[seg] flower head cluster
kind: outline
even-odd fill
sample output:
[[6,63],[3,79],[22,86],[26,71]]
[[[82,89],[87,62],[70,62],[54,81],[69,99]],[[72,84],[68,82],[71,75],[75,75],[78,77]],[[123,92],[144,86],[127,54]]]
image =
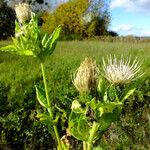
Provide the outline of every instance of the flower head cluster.
[[113,60],[111,56],[109,57],[108,58],[108,65],[106,65],[105,61],[103,58],[103,63],[104,75],[107,80],[111,83],[115,85],[122,85],[127,83],[138,78],[139,77],[143,75],[144,74],[140,74],[140,70],[141,64],[140,65],[138,60],[137,62],[137,58],[134,60],[132,64],[131,63],[131,57],[126,60],[124,60],[121,56],[121,60],[119,61],[118,62],[115,56],[114,56]]
[[73,82],[78,91],[82,93],[83,92],[88,92],[92,90],[96,89],[97,85],[98,76],[99,74],[99,70],[96,64],[96,60],[95,62],[92,58],[85,58],[85,59],[81,64],[79,68],[77,69],[76,74],[76,75]]
[[19,3],[19,4],[15,6],[15,10],[16,14],[17,17],[19,22],[23,24],[24,23],[29,20],[30,20],[31,16],[31,9],[29,4],[25,3]]

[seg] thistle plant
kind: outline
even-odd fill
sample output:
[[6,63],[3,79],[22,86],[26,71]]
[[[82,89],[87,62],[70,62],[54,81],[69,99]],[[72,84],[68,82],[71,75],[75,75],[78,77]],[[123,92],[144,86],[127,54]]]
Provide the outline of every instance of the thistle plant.
[[113,60],[111,56],[109,58],[108,56],[107,62],[108,60],[108,65],[106,65],[106,63],[104,59],[103,60],[104,77],[111,83],[115,85],[121,85],[131,82],[132,80],[136,80],[138,78],[144,74],[141,74],[140,71],[141,63],[140,65],[138,60],[137,62],[137,57],[134,61],[130,66],[131,57],[127,58],[126,62],[121,56],[121,60],[119,61],[117,61],[117,57],[116,59],[115,55]]
[[[69,128],[68,133],[75,137],[77,139],[83,141],[83,150],[92,150],[96,142],[101,139],[105,131],[110,127],[111,123],[117,120],[124,106],[125,100],[129,98],[129,96],[133,94],[136,88],[129,85],[138,78],[143,75],[140,71],[141,70],[141,66],[136,58],[131,64],[131,58],[129,58],[125,61],[121,56],[121,60],[118,61],[116,57],[112,58],[113,57],[109,56],[106,62],[103,58],[103,70],[100,77],[100,72],[96,64],[96,61],[91,58],[85,58],[85,59],[77,70],[74,77],[73,82],[74,85],[79,92],[79,99],[73,100],[71,108],[71,112],[69,116],[68,124]],[[38,113],[37,116],[39,120],[51,127],[53,127],[58,146],[58,150],[67,150],[71,146],[68,140],[64,136],[61,140],[57,127],[59,116],[56,116],[53,112],[52,106],[52,102],[50,99],[47,83],[45,70],[44,63],[47,57],[52,54],[56,46],[59,36],[61,28],[59,25],[51,35],[51,36],[41,30],[38,25],[38,19],[36,15],[32,12],[29,5],[25,3],[21,3],[15,7],[17,17],[19,22],[15,21],[15,37],[12,37],[13,44],[5,47],[0,48],[1,51],[9,52],[13,54],[29,56],[32,56],[39,60],[43,77],[44,88],[36,86],[36,91],[37,99],[41,105],[46,111],[42,113]],[[101,149],[100,145],[97,149]],[[65,140],[65,143],[62,141]]]
[[96,62],[91,58],[85,58],[85,59],[81,64],[79,68],[77,69],[74,80],[73,81],[74,84],[77,89],[80,93],[93,91],[94,90],[96,89],[98,82],[99,69],[98,68],[96,65]]
[[52,34],[50,37],[47,33],[45,33],[39,28],[38,23],[38,19],[36,15],[31,10],[29,5],[25,3],[21,3],[17,5],[16,5],[15,9],[17,18],[19,22],[15,21],[15,37],[12,37],[13,44],[7,46],[0,49],[2,51],[9,52],[13,54],[29,56],[32,56],[39,60],[41,67],[43,78],[44,85],[44,89],[38,86],[36,86],[36,90],[37,98],[42,107],[46,108],[46,112],[38,114],[37,113],[37,117],[43,122],[47,122],[48,126],[52,126],[57,140],[58,148],[60,150],[62,149],[62,145],[60,139],[60,138],[57,127],[58,116],[54,116],[52,109],[52,104],[49,95],[46,77],[44,65],[44,62],[47,56],[52,54],[55,48],[57,41],[58,40],[61,28],[59,25]]
[[[86,58],[77,70],[76,75],[73,82],[75,86],[80,93],[86,92],[87,96],[86,95],[87,100],[82,100],[79,95],[79,99],[73,100],[71,108],[71,113],[69,117],[69,128],[71,135],[79,140],[83,141],[83,150],[90,150],[94,149],[94,145],[97,141],[101,139],[104,133],[110,126],[112,122],[116,121],[119,117],[124,106],[124,101],[129,98],[129,96],[133,94],[136,88],[130,85],[131,82],[135,80],[142,75],[140,72],[140,65],[136,58],[131,64],[131,58],[129,58],[125,61],[121,56],[121,60],[117,60],[115,56],[113,59],[110,55],[107,62],[103,58],[103,70],[101,73],[101,77],[98,76],[97,66],[95,61],[90,58]],[[93,97],[89,96],[91,91],[93,87],[97,87],[97,91],[92,92],[97,92],[99,96]],[[102,149],[98,145],[97,149]],[[92,82],[92,86],[90,86],[91,84]],[[99,81],[98,78],[99,77]]]
[[19,3],[19,4],[15,6],[15,9],[16,15],[18,19],[19,23],[23,24],[31,19],[31,9],[29,4],[25,3]]

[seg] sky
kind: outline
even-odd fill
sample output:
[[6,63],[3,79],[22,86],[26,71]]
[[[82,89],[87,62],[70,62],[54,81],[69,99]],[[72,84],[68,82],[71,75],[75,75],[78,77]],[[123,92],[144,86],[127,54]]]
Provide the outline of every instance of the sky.
[[124,36],[128,35],[141,36],[150,36],[150,0],[111,0],[110,8],[111,22],[109,29],[110,30],[116,31],[119,35]]

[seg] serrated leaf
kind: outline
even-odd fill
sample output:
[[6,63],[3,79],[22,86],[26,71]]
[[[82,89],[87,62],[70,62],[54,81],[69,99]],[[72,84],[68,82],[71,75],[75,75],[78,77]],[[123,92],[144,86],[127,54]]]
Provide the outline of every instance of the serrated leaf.
[[86,141],[88,141],[89,134],[90,128],[87,121],[85,116],[83,114],[79,114],[72,112],[71,113],[69,117],[69,131],[70,131],[72,136],[73,136],[79,140]]
[[45,47],[46,47],[46,43],[48,39],[48,34],[46,33],[43,38],[42,41],[42,46]]
[[61,29],[61,26],[58,26],[54,31],[51,36],[50,38],[51,40],[50,47],[53,47],[53,44],[54,46],[56,42],[59,37]]
[[129,96],[131,96],[134,92],[136,89],[136,88],[129,90],[125,96],[123,97],[121,101],[124,102],[127,98],[128,100]]
[[118,118],[122,110],[122,108],[121,107],[117,107],[111,112],[113,113],[104,113],[100,119],[99,121],[100,125],[99,130],[99,135],[103,135],[101,134],[108,129],[112,122],[116,121]]
[[27,48],[28,44],[28,42],[26,41],[28,41],[24,36],[20,36],[19,38],[20,40],[20,44],[21,48],[20,51],[23,50],[25,50]]
[[56,117],[54,121],[48,114],[43,113],[39,113],[35,116],[40,120],[38,121],[42,121],[40,122],[49,126],[56,125],[57,125],[59,118],[59,116]]
[[1,46],[0,51],[8,52],[12,52],[16,51],[16,49],[14,45],[7,45],[9,46],[2,47]]
[[20,51],[16,51],[14,54],[22,55],[27,56],[33,56],[33,52],[30,50],[24,50]]
[[49,108],[48,104],[47,103],[45,92],[43,89],[37,86],[36,87],[36,92],[37,98],[39,102],[43,107],[48,108]]
[[112,113],[115,108],[120,107],[121,108],[122,107],[122,103],[120,102],[109,102],[107,103],[102,103],[99,108],[98,110],[100,111],[100,116],[101,116],[105,113]]
[[51,36],[50,39],[49,52],[47,53],[52,54],[56,46],[57,42],[58,39],[60,34],[61,28],[61,26],[58,26],[54,31]]
[[17,50],[17,48],[13,45],[10,45],[0,48],[0,51],[8,52],[12,54],[20,55],[33,56],[33,54],[31,50]]

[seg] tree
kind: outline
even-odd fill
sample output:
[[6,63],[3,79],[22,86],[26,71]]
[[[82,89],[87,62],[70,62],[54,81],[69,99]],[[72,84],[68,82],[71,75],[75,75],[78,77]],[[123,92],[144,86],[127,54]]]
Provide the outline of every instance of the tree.
[[74,0],[63,4],[57,7],[54,14],[56,18],[57,24],[61,24],[62,26],[63,35],[66,36],[74,35],[78,35],[82,36],[83,30],[84,30],[84,26],[82,18],[84,13],[85,13],[89,6],[89,0]]
[[3,0],[1,0],[0,3],[0,39],[2,38],[6,38],[12,35],[14,35],[15,21],[15,12],[12,8],[8,7],[5,1]]
[[51,13],[46,11],[42,13],[38,16],[40,16],[40,20],[42,20],[42,27],[43,31],[48,33],[51,34],[54,30],[57,25],[56,21],[56,17]]
[[57,23],[62,25],[64,36],[73,35],[77,35],[83,38],[85,37],[89,37],[96,36],[104,35],[108,34],[107,29],[109,24],[110,18],[108,10],[108,7],[109,3],[104,0],[72,0],[59,6],[58,7],[55,12],[56,19]]
[[86,13],[86,15],[90,15],[90,21],[86,26],[86,32],[87,36],[91,37],[92,36],[97,36],[104,35],[108,34],[108,31],[107,31],[109,23],[110,23],[110,16],[108,11],[109,1],[103,0],[90,0],[90,5]]

